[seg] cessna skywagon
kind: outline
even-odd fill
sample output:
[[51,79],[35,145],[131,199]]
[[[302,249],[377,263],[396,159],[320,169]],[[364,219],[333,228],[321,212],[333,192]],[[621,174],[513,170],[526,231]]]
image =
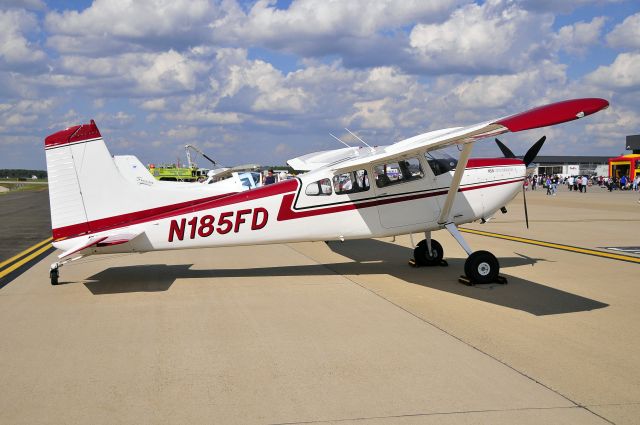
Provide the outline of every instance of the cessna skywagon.
[[[141,184],[122,171],[108,150],[95,122],[72,127],[49,136],[45,140],[54,246],[62,251],[50,271],[51,284],[58,284],[60,266],[90,255],[195,248],[314,241],[344,240],[383,237],[424,232],[425,238],[414,249],[415,264],[423,266],[442,264],[443,247],[430,236],[433,231],[446,229],[469,255],[463,267],[467,278],[474,283],[489,283],[498,279],[499,263],[495,256],[485,250],[473,251],[458,230],[460,224],[487,220],[514,198],[522,187],[528,163],[532,161],[544,140],[533,146],[523,160],[518,159],[503,145],[506,158],[469,159],[474,143],[497,135],[553,125],[585,117],[608,107],[606,99],[588,98],[564,101],[532,109],[526,112],[472,125],[429,132],[386,146],[372,147],[349,147],[302,156],[288,161],[293,168],[309,171],[293,179],[245,191],[222,193],[211,183],[211,192],[185,189],[175,185]],[[458,159],[444,157],[442,149],[456,144],[460,151]]]

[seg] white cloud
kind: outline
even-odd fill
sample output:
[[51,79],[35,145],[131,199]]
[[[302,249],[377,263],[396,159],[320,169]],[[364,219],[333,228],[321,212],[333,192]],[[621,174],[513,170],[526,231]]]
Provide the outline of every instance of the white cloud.
[[199,134],[199,130],[197,127],[189,126],[183,126],[181,125],[171,129],[166,132],[166,135],[171,138],[180,140],[187,139],[192,139],[196,138]]
[[135,50],[135,45],[156,46],[158,50],[164,50],[170,47],[185,46],[192,44],[199,44],[208,37],[207,23],[216,17],[217,11],[213,4],[207,0],[163,0],[141,1],[119,0],[96,0],[84,11],[68,10],[61,12],[54,11],[47,14],[45,21],[46,29],[52,33],[51,45],[65,52],[99,52],[115,48]]
[[381,99],[379,100],[364,102],[356,102],[353,107],[358,111],[346,120],[346,124],[349,125],[354,124],[360,127],[375,129],[389,129],[393,127],[394,123],[389,110],[388,105],[391,99]]
[[613,63],[608,66],[600,66],[594,71],[586,76],[585,80],[600,87],[616,90],[636,90],[640,89],[640,61],[640,53],[623,53],[618,55]]
[[417,60],[428,70],[442,73],[456,71],[466,73],[503,73],[522,69],[530,64],[532,58],[543,53],[543,43],[550,34],[550,29],[554,18],[550,15],[537,15],[521,9],[514,3],[504,3],[498,0],[489,0],[482,5],[470,4],[456,10],[446,22],[437,24],[417,24],[410,33],[410,45]]
[[605,17],[594,17],[591,22],[580,22],[560,28],[556,37],[556,48],[559,50],[564,50],[569,53],[583,55],[587,50],[587,48],[595,44],[599,41],[601,31],[606,19]]
[[70,84],[87,85],[96,90],[93,82],[97,80],[101,81],[101,88],[106,91],[102,95],[111,95],[126,90],[139,95],[150,95],[174,93],[194,90],[200,76],[206,72],[209,67],[204,62],[172,50],[166,52],[137,54],[133,53],[128,53],[101,58],[89,58],[82,56],[64,56],[61,61],[56,74],[52,74],[50,84],[63,84],[66,78]]
[[637,13],[626,18],[622,23],[617,25],[607,36],[606,38],[609,45],[616,48],[635,49],[640,49],[640,13]]
[[636,134],[639,127],[640,129],[640,117],[636,111],[623,106],[614,104],[604,112],[594,117],[594,119],[585,124],[585,130],[604,143],[612,140],[617,141],[615,147],[621,147],[623,144],[627,135]]
[[235,40],[249,39],[253,41],[263,40],[266,45],[294,46],[301,46],[303,41],[317,40],[328,37],[332,39],[348,36],[355,37],[367,37],[383,29],[393,29],[418,21],[433,21],[448,15],[463,0],[433,1],[411,0],[399,2],[391,0],[382,0],[374,2],[366,0],[337,1],[317,0],[294,0],[286,10],[276,8],[276,2],[272,0],[258,0],[245,15],[238,7],[228,7],[226,15],[212,24],[217,36],[231,38]]
[[96,115],[95,120],[101,127],[108,128],[120,128],[127,127],[134,122],[135,116],[126,112],[122,111],[118,111],[114,113],[109,113],[103,112]]
[[167,107],[167,103],[165,98],[158,98],[156,99],[151,99],[143,102],[140,106],[143,109],[153,111],[162,111],[166,109]]
[[24,34],[29,31],[37,30],[38,26],[36,16],[23,10],[8,10],[4,11],[0,10],[0,38],[0,66],[11,69],[15,69],[20,66],[32,64],[43,61],[46,57],[45,53],[27,39]]
[[475,109],[500,108],[518,101],[520,99],[543,98],[550,94],[545,91],[562,85],[566,82],[565,66],[545,61],[533,69],[516,74],[499,76],[481,76],[463,81],[452,89],[452,93],[459,100],[461,108]]
[[0,103],[0,133],[12,132],[22,133],[29,130],[36,122],[40,121],[52,110],[54,103],[54,99],[44,99],[40,100],[21,100],[15,103]]

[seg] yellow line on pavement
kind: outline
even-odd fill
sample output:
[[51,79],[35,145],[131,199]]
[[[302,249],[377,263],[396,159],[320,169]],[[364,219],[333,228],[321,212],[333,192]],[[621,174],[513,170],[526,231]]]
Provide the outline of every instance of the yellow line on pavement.
[[37,249],[43,245],[48,243],[52,241],[52,237],[50,237],[30,247],[16,255],[0,263],[0,269],[9,264],[28,254],[34,250]]
[[21,266],[35,258],[39,255],[52,248],[51,246],[45,244],[45,246],[32,253],[26,257],[18,261],[0,272],[0,278],[5,276]]
[[459,228],[459,231],[473,234],[497,238],[507,240],[556,249],[579,253],[607,258],[636,263],[640,263],[640,258],[632,256],[605,252],[596,250],[548,242],[507,235],[500,234],[465,228]]

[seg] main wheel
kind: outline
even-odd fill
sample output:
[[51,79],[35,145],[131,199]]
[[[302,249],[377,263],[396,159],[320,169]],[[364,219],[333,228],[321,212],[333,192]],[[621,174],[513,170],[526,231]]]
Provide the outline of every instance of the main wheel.
[[466,276],[475,284],[485,284],[495,281],[499,273],[499,263],[496,257],[488,251],[481,251],[483,250],[471,253],[465,262],[464,268]]
[[426,240],[423,240],[419,242],[414,250],[414,258],[417,265],[422,266],[435,266],[440,264],[443,258],[443,249],[441,245],[438,241],[431,239],[431,253],[428,252]]

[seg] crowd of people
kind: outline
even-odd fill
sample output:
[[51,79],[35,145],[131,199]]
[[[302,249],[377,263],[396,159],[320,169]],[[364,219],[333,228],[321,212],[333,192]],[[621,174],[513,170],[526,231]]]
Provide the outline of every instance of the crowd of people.
[[533,175],[526,178],[524,184],[525,190],[536,190],[539,186],[547,190],[546,194],[553,197],[557,193],[559,185],[567,185],[569,192],[577,192],[586,193],[588,187],[597,186],[602,188],[606,188],[610,191],[617,190],[631,190],[637,192],[640,190],[640,176],[636,176],[632,181],[628,176],[616,177],[611,177],[595,176],[589,177],[585,175],[581,176],[540,175]]

